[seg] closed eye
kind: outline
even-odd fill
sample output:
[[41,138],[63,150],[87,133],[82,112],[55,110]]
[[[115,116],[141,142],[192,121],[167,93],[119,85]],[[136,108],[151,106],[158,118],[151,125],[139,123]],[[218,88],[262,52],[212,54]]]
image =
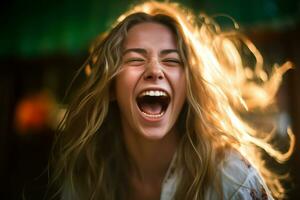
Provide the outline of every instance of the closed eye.
[[162,62],[167,65],[173,66],[177,66],[182,64],[181,61],[181,60],[173,58],[169,58],[167,59],[163,59]]
[[130,58],[128,59],[127,59],[123,62],[126,64],[132,65],[136,66],[144,64],[145,60],[141,58]]

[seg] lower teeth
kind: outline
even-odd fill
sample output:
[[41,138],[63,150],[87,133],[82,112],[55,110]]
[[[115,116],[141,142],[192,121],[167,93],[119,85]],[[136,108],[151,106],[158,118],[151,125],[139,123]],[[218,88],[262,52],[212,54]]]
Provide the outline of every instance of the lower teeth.
[[148,117],[153,118],[158,118],[162,116],[163,116],[164,112],[162,112],[159,114],[149,114],[142,111],[142,113]]

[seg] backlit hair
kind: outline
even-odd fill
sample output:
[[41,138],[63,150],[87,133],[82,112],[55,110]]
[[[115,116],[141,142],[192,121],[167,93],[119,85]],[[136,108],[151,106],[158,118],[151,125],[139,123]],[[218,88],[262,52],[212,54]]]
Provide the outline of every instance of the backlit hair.
[[[127,35],[128,30],[136,24],[146,22],[160,23],[171,29],[175,36],[185,72],[187,83],[187,96],[186,103],[177,124],[180,131],[180,144],[177,151],[177,167],[186,172],[180,181],[175,194],[175,199],[204,199],[208,187],[212,185],[222,193],[219,182],[215,182],[216,173],[223,161],[227,150],[234,149],[244,155],[261,174],[275,197],[280,198],[284,197],[284,190],[279,177],[265,166],[261,153],[262,149],[279,162],[285,162],[290,156],[294,146],[294,136],[289,129],[290,147],[286,154],[274,149],[270,143],[270,133],[253,128],[243,119],[241,114],[275,105],[274,98],[280,84],[282,76],[292,65],[288,62],[280,67],[275,66],[272,72],[268,73],[264,70],[262,57],[253,44],[243,35],[234,31],[225,32],[211,19],[204,15],[197,16],[187,9],[175,3],[163,3],[151,1],[134,6],[127,12],[120,16],[111,29],[105,34],[101,35],[91,48],[91,53],[81,70],[85,68],[89,75],[78,94],[71,103],[60,127],[60,131],[55,142],[53,157],[54,169],[52,181],[58,185],[58,194],[62,195],[67,199],[102,199],[109,200],[126,198],[128,157],[120,133],[120,114],[116,103],[111,97],[115,76],[121,71],[120,67],[122,56],[122,44]],[[247,49],[251,52],[256,61],[255,66],[247,66],[241,53],[242,48]]]

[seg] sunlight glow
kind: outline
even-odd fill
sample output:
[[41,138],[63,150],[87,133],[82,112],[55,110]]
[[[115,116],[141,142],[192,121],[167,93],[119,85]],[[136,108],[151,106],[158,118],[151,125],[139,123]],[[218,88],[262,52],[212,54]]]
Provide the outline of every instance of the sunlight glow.
[[[279,183],[271,180],[271,173],[264,168],[264,163],[256,157],[258,155],[251,155],[253,147],[258,147],[266,152],[280,163],[286,161],[292,154],[295,144],[295,136],[289,127],[287,131],[290,141],[290,145],[288,151],[284,153],[277,150],[269,143],[275,131],[273,130],[269,133],[250,126],[246,120],[242,119],[241,115],[276,106],[275,97],[281,82],[282,77],[286,71],[292,68],[292,62],[286,62],[281,66],[275,65],[270,72],[264,69],[263,57],[253,43],[243,35],[235,31],[227,32],[221,32],[219,25],[209,18],[202,14],[196,19],[190,11],[182,8],[177,3],[161,3],[149,1],[133,8],[118,19],[117,23],[121,22],[126,16],[136,12],[144,12],[151,15],[160,14],[165,14],[174,18],[179,22],[185,43],[189,49],[189,69],[192,73],[193,79],[187,78],[187,80],[194,80],[194,85],[189,86],[188,90],[191,90],[189,99],[195,110],[205,127],[216,126],[214,130],[218,130],[221,134],[219,138],[229,143],[233,140],[229,138],[235,138],[239,144],[234,146],[245,156],[263,172],[265,177],[274,190],[275,193],[282,190]],[[255,60],[254,66],[247,66],[245,60],[246,55],[242,55],[243,49],[248,51]],[[208,96],[204,96],[198,91],[191,91],[202,84],[207,90]],[[198,102],[207,101],[206,107],[202,107]],[[213,101],[207,100],[206,97],[212,97]],[[239,28],[235,21],[233,20],[235,27]]]

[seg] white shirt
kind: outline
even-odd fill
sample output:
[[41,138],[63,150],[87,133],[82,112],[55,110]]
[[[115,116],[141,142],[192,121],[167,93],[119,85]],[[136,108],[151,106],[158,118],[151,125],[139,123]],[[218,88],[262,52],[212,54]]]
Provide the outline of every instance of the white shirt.
[[[226,158],[221,168],[221,184],[223,191],[223,199],[226,200],[273,200],[270,192],[257,170],[245,159],[240,155],[238,153],[230,152]],[[175,155],[166,174],[162,187],[161,197],[160,200],[172,200],[174,195],[176,191],[176,187],[180,180],[179,175],[174,173],[175,165],[176,155]],[[211,200],[215,200],[219,199],[216,192],[211,187],[204,199]],[[184,173],[181,174],[184,176]]]

